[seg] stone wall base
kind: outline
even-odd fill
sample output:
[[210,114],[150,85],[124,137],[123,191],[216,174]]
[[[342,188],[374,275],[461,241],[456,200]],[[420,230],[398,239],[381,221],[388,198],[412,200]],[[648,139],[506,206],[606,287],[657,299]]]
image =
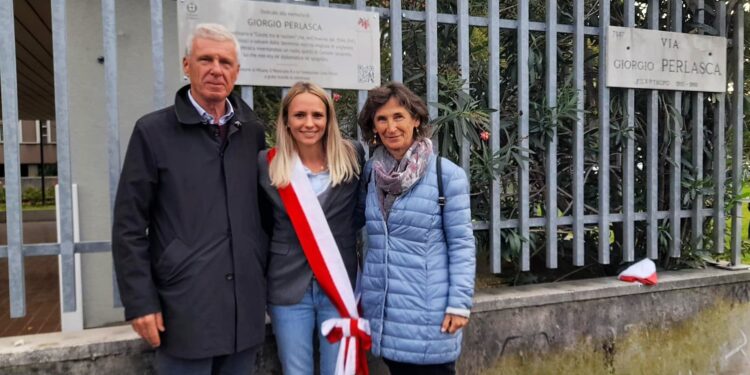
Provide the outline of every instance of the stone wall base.
[[[522,375],[532,374],[750,374],[749,343],[750,325],[750,271],[730,271],[709,269],[661,273],[659,285],[648,287],[624,283],[612,278],[584,280],[490,290],[477,293],[471,321],[464,334],[463,352],[458,364],[458,374]],[[72,332],[0,338],[0,374],[153,374],[153,351],[133,333],[128,325]],[[270,326],[269,335],[257,362],[257,374],[281,374]],[[370,360],[372,375],[387,374],[385,367],[378,358]]]

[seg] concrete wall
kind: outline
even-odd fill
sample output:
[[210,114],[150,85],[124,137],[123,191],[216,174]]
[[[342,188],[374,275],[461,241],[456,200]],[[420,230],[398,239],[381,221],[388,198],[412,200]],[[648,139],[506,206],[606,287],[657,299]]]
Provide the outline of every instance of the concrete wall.
[[[504,375],[531,374],[750,374],[747,334],[750,330],[750,271],[727,271],[710,269],[661,273],[659,286],[643,287],[609,278],[500,289],[478,293],[470,322],[465,332],[462,355],[458,364],[459,374],[500,374]],[[125,326],[75,332],[0,339],[0,374],[69,374],[110,373],[153,374],[153,353]],[[280,374],[273,338],[270,334],[259,359],[257,374]],[[388,374],[380,359],[371,358],[370,365],[372,375]]]
[[660,284],[654,287],[626,284],[613,279],[595,279],[546,285],[536,285],[480,294],[464,344],[465,350],[460,366],[465,374],[744,374],[750,373],[750,358],[741,350],[747,351],[747,335],[750,330],[750,274],[746,271],[727,271],[711,269],[664,273],[660,276]]
[[[78,184],[81,241],[106,241],[110,239],[110,188],[108,178],[107,121],[105,95],[104,66],[96,60],[103,55],[101,1],[95,0],[67,1],[68,41],[69,99],[73,182]],[[118,95],[121,154],[122,159],[135,121],[144,114],[154,110],[150,25],[150,5],[148,1],[117,1],[116,6],[116,27],[118,51]],[[113,308],[112,266],[110,253],[82,255],[84,323],[86,327],[96,327],[121,321],[123,317],[122,308]],[[168,0],[163,0],[166,67],[167,71],[166,88],[168,103],[181,82],[176,31],[176,2]]]

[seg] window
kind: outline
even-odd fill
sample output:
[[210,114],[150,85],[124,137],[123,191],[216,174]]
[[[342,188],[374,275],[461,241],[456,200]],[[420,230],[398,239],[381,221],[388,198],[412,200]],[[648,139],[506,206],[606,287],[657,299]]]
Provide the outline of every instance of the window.
[[43,139],[45,144],[52,144],[56,143],[56,123],[51,120],[47,120],[42,123],[42,133]]

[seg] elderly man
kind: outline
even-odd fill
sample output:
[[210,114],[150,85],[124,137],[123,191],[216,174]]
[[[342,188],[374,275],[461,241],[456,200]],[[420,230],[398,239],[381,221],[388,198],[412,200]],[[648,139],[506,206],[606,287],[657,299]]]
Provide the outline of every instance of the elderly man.
[[266,240],[261,225],[257,197],[257,152],[265,147],[263,127],[254,113],[232,90],[239,72],[239,45],[235,37],[222,25],[202,24],[197,26],[187,41],[183,70],[191,83],[177,91],[174,105],[143,116],[136,123],[128,146],[115,202],[112,239],[114,260],[126,318],[138,334],[156,349],[156,366],[159,374],[251,374],[257,352],[264,341]]

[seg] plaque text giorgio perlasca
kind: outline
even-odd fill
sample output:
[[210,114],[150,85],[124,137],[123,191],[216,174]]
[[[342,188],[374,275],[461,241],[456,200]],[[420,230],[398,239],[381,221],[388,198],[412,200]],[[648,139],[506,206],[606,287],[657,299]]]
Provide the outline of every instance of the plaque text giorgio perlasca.
[[607,86],[633,88],[717,92],[726,92],[726,39],[719,37],[610,26],[608,34],[607,47]]

